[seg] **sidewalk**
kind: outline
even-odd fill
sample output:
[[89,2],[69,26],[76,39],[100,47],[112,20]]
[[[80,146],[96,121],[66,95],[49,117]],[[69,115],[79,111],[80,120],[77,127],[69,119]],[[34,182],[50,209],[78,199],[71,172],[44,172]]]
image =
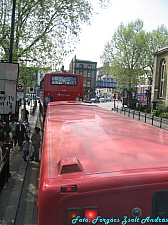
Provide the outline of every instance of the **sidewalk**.
[[[25,176],[28,163],[23,160],[22,158],[23,152],[21,151],[15,150],[10,152],[10,168],[11,176],[5,186],[2,190],[0,194],[0,225],[10,225],[15,223],[15,220],[17,211],[19,204],[20,196],[21,194]],[[37,105],[37,107],[34,116],[33,116],[29,114],[29,122],[31,130],[30,137],[34,131],[38,118],[39,114],[39,110]],[[27,106],[26,104],[26,108],[30,114],[30,110],[32,106]],[[19,118],[21,118],[21,110],[20,108],[20,113]]]

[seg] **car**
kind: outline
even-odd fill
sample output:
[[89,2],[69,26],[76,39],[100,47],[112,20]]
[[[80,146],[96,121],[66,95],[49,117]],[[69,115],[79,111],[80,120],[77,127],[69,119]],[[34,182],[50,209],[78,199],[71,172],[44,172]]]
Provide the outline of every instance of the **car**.
[[98,100],[101,102],[107,102],[106,98],[102,97]]
[[111,97],[109,96],[108,95],[106,99],[108,102],[111,101]]
[[99,99],[97,98],[91,98],[90,101],[94,103],[99,103]]

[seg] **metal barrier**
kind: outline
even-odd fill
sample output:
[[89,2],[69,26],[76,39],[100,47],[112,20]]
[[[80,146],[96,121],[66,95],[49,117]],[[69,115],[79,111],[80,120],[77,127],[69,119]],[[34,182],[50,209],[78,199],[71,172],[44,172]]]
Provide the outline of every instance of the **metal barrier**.
[[141,121],[163,129],[168,130],[168,119],[163,118],[161,117],[157,117],[153,115],[147,113],[139,112],[141,111],[132,110],[129,108],[119,108],[118,106],[113,110],[117,112],[117,113],[124,114],[122,115],[127,116],[133,119]]

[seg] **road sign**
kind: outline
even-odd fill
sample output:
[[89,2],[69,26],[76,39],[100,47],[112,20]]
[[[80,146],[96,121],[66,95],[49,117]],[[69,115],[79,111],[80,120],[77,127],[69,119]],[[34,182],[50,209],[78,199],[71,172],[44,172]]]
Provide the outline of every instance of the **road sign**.
[[34,94],[35,92],[35,91],[34,87],[29,87],[29,92],[30,94]]
[[22,92],[17,92],[17,99],[23,99],[24,97],[24,93]]
[[[0,114],[7,114],[7,115],[11,114],[15,114],[16,102],[16,93],[17,81],[19,70],[19,64],[13,63],[6,63],[0,62]],[[8,120],[7,121],[8,123]]]
[[19,83],[17,85],[17,89],[19,90],[23,90],[23,84]]

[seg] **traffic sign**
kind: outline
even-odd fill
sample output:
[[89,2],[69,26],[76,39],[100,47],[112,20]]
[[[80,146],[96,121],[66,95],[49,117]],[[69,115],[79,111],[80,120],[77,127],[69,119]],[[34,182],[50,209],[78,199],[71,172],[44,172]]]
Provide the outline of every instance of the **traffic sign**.
[[24,93],[22,92],[17,92],[17,99],[23,99],[24,97]]
[[22,91],[23,89],[23,84],[19,83],[17,85],[17,90],[18,90]]
[[33,94],[34,93],[35,93],[34,87],[29,87],[29,93]]

